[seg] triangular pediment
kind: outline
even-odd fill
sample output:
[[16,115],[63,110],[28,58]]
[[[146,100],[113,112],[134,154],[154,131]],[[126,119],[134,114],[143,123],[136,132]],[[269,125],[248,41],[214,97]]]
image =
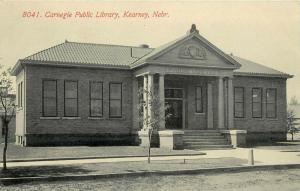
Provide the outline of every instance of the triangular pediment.
[[239,68],[240,64],[233,59],[208,41],[203,37],[196,32],[193,32],[183,37],[162,46],[156,49],[152,52],[139,60],[137,63],[140,65],[144,63],[169,64],[181,65],[190,66],[211,67],[216,68]]
[[152,56],[152,60],[161,63],[170,63],[188,65],[197,65],[205,67],[234,67],[235,65],[226,59],[221,55],[210,47],[204,43],[199,39],[197,37],[193,37],[193,38],[186,39],[185,41],[181,42],[182,43],[175,44],[166,51],[160,54],[153,57]]

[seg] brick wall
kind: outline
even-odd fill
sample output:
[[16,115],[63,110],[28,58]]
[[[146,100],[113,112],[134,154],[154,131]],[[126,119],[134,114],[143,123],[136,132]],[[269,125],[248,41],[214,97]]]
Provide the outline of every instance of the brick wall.
[[[27,71],[26,75],[27,85],[26,94],[27,92],[26,103],[26,133],[32,136],[36,134],[52,135],[65,134],[83,135],[112,134],[126,134],[130,133],[132,125],[132,75],[130,71],[120,70],[97,69],[69,68],[38,66],[27,66]],[[57,79],[57,104],[58,116],[61,119],[52,119],[42,118],[42,79]],[[79,119],[64,119],[64,80],[78,80],[78,111]],[[103,81],[103,119],[89,119],[89,81]],[[122,118],[109,119],[109,82],[122,82]]]
[[[286,129],[286,79],[276,78],[249,77],[235,76],[233,80],[233,87],[244,87],[245,101],[244,107],[245,107],[245,118],[234,118],[234,125],[235,129],[243,129],[248,131],[247,138],[249,141],[262,140],[266,141],[270,139],[274,139],[281,140],[285,139]],[[277,117],[274,119],[266,117],[266,88],[276,88],[277,92]],[[252,88],[257,88],[255,87],[262,88],[262,118],[252,118]]]

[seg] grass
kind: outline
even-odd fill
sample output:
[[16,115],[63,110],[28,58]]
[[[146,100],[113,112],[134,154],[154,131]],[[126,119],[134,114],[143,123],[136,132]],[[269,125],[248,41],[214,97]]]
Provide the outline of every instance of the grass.
[[[100,157],[117,156],[128,156],[147,155],[147,148],[138,146],[103,146],[91,147],[87,146],[67,147],[23,147],[13,144],[9,144],[7,152],[7,159],[18,159],[41,158],[51,158],[74,157],[81,157],[96,156]],[[163,148],[152,148],[152,155],[167,155],[186,154],[184,155],[193,154],[200,154],[200,151],[182,150],[174,150]],[[0,147],[1,151],[3,148],[3,143]]]

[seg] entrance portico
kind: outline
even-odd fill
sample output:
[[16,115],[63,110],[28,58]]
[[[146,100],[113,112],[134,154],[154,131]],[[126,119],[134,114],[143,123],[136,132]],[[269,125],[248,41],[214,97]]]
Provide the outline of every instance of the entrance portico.
[[[232,79],[234,70],[240,67],[240,64],[199,35],[194,25],[184,38],[183,37],[171,43],[156,49],[139,60],[132,65],[134,69],[134,80],[140,81],[133,90],[142,89],[146,92],[152,92],[159,97],[160,106],[159,111],[160,120],[159,125],[159,134],[168,132],[166,136],[173,136],[174,131],[179,134],[188,131],[201,131],[206,130],[219,132],[226,129],[234,129],[233,108],[233,88]],[[158,120],[153,118],[153,111],[158,109],[152,108],[151,97],[144,93],[143,98],[144,107],[143,112],[143,124],[135,124],[135,126],[140,125],[140,129],[147,129],[148,122]],[[139,118],[136,114],[133,118]]]
[[[138,89],[142,88],[149,91],[153,91],[159,98],[160,104],[167,107],[160,107],[160,114],[164,116],[171,113],[171,116],[165,120],[161,120],[159,127],[159,130],[173,129],[180,130],[227,129],[233,129],[233,95],[232,76],[226,72],[222,73],[219,72],[220,76],[206,75],[203,74],[199,75],[194,75],[167,73],[166,71],[163,73],[144,73],[140,75],[136,75],[136,78],[140,81],[134,89]],[[147,106],[144,110],[144,120],[148,115],[151,119],[151,106]],[[149,103],[149,99],[145,93],[143,99],[144,103]],[[196,101],[197,87],[199,87],[199,102]],[[201,111],[196,111],[197,104],[202,107]],[[189,69],[195,72],[194,68]],[[144,123],[143,128],[146,128]]]

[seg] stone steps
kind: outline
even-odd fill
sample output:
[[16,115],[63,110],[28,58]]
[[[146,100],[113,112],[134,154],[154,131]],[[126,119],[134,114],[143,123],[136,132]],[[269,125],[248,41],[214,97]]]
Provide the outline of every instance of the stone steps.
[[185,131],[183,136],[184,148],[187,149],[199,150],[218,149],[226,149],[233,148],[231,144],[229,142],[219,131],[220,130],[188,130],[186,131]]

